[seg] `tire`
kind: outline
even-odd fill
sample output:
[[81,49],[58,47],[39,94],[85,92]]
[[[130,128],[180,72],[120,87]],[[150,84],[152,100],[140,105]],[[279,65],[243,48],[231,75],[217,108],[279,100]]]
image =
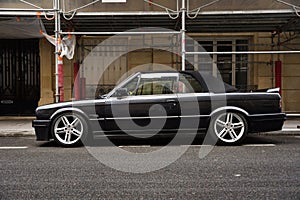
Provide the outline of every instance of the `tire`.
[[248,125],[246,120],[244,116],[238,113],[234,112],[222,112],[213,116],[210,125],[208,132],[208,133],[212,140],[215,144],[226,145],[240,145],[246,136],[248,131]]
[[83,141],[87,136],[88,131],[88,127],[86,122],[84,118],[78,114],[70,112],[69,112],[58,115],[54,120],[53,120],[51,128],[51,132],[56,143],[57,143],[61,146],[66,147],[81,146]]

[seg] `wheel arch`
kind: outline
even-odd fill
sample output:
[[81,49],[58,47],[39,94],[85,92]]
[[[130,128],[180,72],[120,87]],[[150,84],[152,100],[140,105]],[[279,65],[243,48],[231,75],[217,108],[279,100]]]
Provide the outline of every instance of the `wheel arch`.
[[53,122],[56,117],[64,113],[66,113],[70,112],[75,113],[79,115],[84,118],[85,121],[87,125],[88,130],[90,130],[90,125],[88,116],[80,109],[71,107],[67,107],[69,108],[62,108],[56,111],[51,115],[50,120],[51,126]]
[[248,123],[249,121],[249,113],[243,109],[238,107],[232,106],[223,106],[225,107],[221,107],[214,110],[210,115],[210,119],[219,113],[224,112],[235,112],[240,114],[244,116],[245,120],[247,120]]

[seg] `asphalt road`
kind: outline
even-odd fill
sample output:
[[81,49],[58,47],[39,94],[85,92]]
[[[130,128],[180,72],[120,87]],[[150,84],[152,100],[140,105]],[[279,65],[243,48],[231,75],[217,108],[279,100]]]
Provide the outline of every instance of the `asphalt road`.
[[[200,159],[198,155],[201,146],[197,144],[190,146],[186,152],[176,161],[164,168],[151,172],[138,174],[118,171],[103,164],[93,157],[85,147],[73,148],[59,148],[52,142],[36,142],[33,137],[0,137],[0,199],[300,199],[300,136],[255,135],[248,138],[242,146],[217,146],[205,157]],[[139,152],[150,152],[162,147],[158,145],[140,144],[138,146],[128,143],[120,147],[128,151]],[[109,147],[100,147],[103,154],[109,154]],[[181,144],[173,148],[182,148]],[[161,157],[161,163],[165,158]]]

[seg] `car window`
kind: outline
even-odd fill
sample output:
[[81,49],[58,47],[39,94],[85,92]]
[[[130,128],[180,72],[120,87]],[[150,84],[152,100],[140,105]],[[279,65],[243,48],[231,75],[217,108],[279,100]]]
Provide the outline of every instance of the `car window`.
[[121,87],[126,88],[128,95],[132,96],[137,95],[156,95],[165,94],[186,93],[200,93],[204,91],[201,85],[192,75],[188,74],[180,74],[180,75],[173,73],[172,75],[165,73],[158,73],[154,74],[142,74],[134,78],[126,84]]
[[136,93],[136,95],[152,95],[167,94],[171,94],[175,93],[176,89],[177,77],[163,77],[159,78],[141,78]]
[[192,75],[188,74],[180,74],[178,83],[177,92],[180,93],[199,93],[203,92],[203,87],[201,85]]
[[135,95],[135,93],[139,79],[140,76],[138,76],[136,77],[129,82],[123,86],[122,87],[122,88],[126,88],[128,93],[128,95]]

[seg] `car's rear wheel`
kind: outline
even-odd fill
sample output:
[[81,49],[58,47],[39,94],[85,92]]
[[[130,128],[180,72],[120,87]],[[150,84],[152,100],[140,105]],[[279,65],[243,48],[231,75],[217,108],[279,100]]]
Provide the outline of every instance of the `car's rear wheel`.
[[210,128],[209,133],[214,139],[214,141],[218,142],[220,144],[233,145],[237,145],[241,143],[244,139],[246,136],[248,130],[248,126],[247,121],[246,121],[244,116],[238,113],[234,112],[223,112],[215,115],[212,119]]
[[86,137],[87,131],[87,125],[85,119],[81,116],[75,113],[67,112],[69,113],[64,113],[56,117],[53,121],[51,130],[53,135],[54,140],[60,145],[66,147],[77,146],[82,144],[82,140]]

